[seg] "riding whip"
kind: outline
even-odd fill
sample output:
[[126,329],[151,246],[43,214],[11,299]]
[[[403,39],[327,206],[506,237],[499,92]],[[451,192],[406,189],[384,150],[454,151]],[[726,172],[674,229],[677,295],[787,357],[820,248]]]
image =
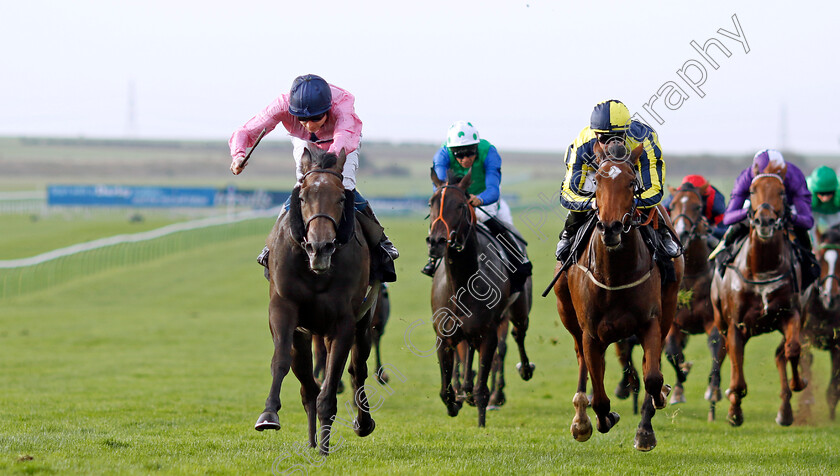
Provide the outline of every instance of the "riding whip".
[[254,144],[243,160],[242,165],[243,169],[249,159],[251,155],[258,145],[263,137],[266,133],[266,129],[264,128],[260,133],[257,138]]

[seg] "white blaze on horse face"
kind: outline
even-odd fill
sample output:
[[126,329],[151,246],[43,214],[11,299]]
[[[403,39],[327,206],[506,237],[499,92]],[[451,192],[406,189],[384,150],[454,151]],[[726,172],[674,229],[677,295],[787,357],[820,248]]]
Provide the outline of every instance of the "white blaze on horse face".
[[608,172],[608,176],[610,179],[614,179],[622,172],[620,168],[616,166],[611,166]]

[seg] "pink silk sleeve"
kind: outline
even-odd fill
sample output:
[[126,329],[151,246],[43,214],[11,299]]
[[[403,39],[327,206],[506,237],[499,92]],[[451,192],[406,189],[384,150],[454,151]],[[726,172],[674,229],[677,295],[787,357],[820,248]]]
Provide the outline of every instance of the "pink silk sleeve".
[[336,119],[335,128],[333,134],[333,142],[329,149],[331,153],[338,154],[343,147],[346,153],[350,153],[359,147],[362,128],[362,122],[355,113],[354,104],[355,99],[353,95],[343,89],[332,86],[333,101],[331,113],[335,115]]
[[252,147],[261,131],[265,129],[267,134],[273,130],[282,120],[284,115],[289,115],[289,105],[287,95],[282,95],[271,103],[262,111],[248,121],[234,132],[229,141],[231,157],[244,156],[247,148]]

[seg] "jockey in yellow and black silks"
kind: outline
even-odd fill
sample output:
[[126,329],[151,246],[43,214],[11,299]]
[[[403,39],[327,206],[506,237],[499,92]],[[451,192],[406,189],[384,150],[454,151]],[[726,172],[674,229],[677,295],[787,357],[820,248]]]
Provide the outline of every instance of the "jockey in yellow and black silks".
[[[639,144],[643,145],[643,151],[639,159],[638,167],[639,189],[636,206],[640,209],[647,209],[658,206],[663,197],[663,186],[666,170],[657,134],[652,128],[642,122],[631,120],[630,112],[624,104],[617,100],[608,100],[597,104],[592,111],[589,126],[584,128],[567,150],[565,155],[566,175],[563,182],[560,200],[562,206],[569,210],[557,249],[557,256],[560,261],[568,254],[571,242],[580,226],[590,218],[594,201],[595,184],[594,177],[598,167],[595,163],[594,145],[599,141],[604,147],[614,141],[622,141],[628,150],[634,150]],[[679,247],[673,240],[669,233],[660,233],[667,255],[679,255]]]

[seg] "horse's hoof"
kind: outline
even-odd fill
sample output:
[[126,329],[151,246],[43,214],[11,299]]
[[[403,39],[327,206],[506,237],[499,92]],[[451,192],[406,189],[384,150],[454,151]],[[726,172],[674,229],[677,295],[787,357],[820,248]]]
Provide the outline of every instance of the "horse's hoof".
[[447,412],[450,417],[456,417],[458,414],[462,406],[462,403],[458,402],[454,402],[450,404],[447,404]]
[[742,425],[744,421],[742,410],[739,408],[735,409],[731,408],[727,416],[727,420],[731,426],[737,427]]
[[573,421],[570,430],[573,437],[576,441],[580,442],[584,442],[589,440],[592,434],[592,429],[591,422],[587,417],[587,420],[583,422],[579,422]]
[[623,380],[616,385],[615,390],[615,394],[616,398],[620,398],[622,400],[626,400],[630,395],[631,388],[630,387],[630,382],[626,382]]
[[793,424],[794,419],[791,407],[788,404],[787,407],[779,410],[775,420],[778,425],[783,426],[789,426]]
[[667,385],[663,385],[661,392],[659,396],[659,399],[653,398],[654,405],[657,410],[665,408],[667,400],[667,398],[671,391],[671,386],[666,384]]
[[[722,396],[721,392],[720,387],[715,387],[709,386],[704,394],[704,398],[708,401],[713,402],[717,402],[722,400]],[[728,389],[727,394],[728,396]]]
[[260,415],[255,425],[255,430],[259,431],[268,430],[279,430],[281,427],[277,413],[273,412],[265,412]]
[[640,451],[645,452],[650,451],[655,448],[657,443],[654,432],[645,430],[639,428],[636,433],[634,440],[634,448]]
[[497,405],[492,404],[488,404],[487,408],[485,409],[488,411],[497,411],[501,409],[501,407]]
[[369,435],[374,431],[375,427],[375,421],[370,417],[370,425],[363,427],[358,424],[358,419],[354,419],[353,423],[354,427],[354,430],[359,437],[365,437]]
[[620,420],[620,416],[617,412],[611,411],[606,417],[606,421],[607,419],[606,425],[602,425],[600,418],[598,421],[598,431],[602,433],[606,433],[610,431],[610,429],[614,427]]
[[345,389],[345,387],[342,381],[340,379],[337,388],[336,393],[339,394],[343,393]]
[[533,362],[529,362],[528,365],[524,366],[520,362],[516,364],[516,368],[520,375],[523,380],[527,381],[531,379],[534,373],[535,365]]
[[793,379],[790,380],[790,387],[792,391],[799,392],[803,390],[807,387],[808,383],[807,379],[803,377],[801,377],[799,381],[800,382],[798,382]]
[[675,387],[673,394],[671,396],[669,403],[673,405],[674,404],[685,403],[686,401],[683,387]]
[[505,394],[501,391],[495,391],[491,396],[488,403],[488,410],[491,406],[496,407],[493,409],[498,409],[506,403],[506,398]]
[[389,382],[389,378],[388,374],[383,371],[380,373],[375,375],[377,382],[383,385]]

